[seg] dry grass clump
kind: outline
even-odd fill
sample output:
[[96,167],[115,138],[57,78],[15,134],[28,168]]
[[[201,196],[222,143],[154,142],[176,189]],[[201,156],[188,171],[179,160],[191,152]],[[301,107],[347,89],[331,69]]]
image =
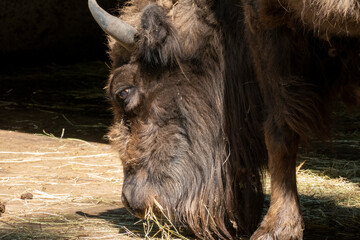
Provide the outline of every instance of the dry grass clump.
[[359,183],[355,183],[341,177],[333,178],[327,176],[323,176],[306,169],[299,171],[298,175],[299,191],[303,214],[306,226],[305,235],[310,239],[318,239],[326,236],[330,239],[356,239],[360,230],[360,188]]
[[[360,183],[359,179],[360,159],[360,154],[352,160],[345,159],[341,159],[341,155],[332,154],[330,158],[328,154],[318,154],[308,154],[308,156],[301,156],[300,161],[307,160],[304,162],[303,169],[299,170],[297,175],[298,187],[303,214],[306,226],[305,236],[310,239],[317,239],[326,237],[329,239],[357,239],[360,231]],[[360,141],[356,142],[352,142],[354,149],[360,148]],[[356,149],[349,153],[356,153]],[[347,147],[352,146],[349,143]]]
[[185,236],[183,236],[172,222],[171,220],[164,211],[164,208],[154,199],[155,206],[157,210],[161,213],[161,218],[157,217],[151,209],[148,210],[145,215],[145,222],[143,223],[145,235],[144,237],[147,239],[166,239],[164,240],[171,239],[180,239],[185,240],[189,239]]

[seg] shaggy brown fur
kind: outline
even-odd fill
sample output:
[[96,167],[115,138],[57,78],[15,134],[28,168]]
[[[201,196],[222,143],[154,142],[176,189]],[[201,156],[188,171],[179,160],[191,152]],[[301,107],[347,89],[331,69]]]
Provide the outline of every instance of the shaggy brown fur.
[[[360,36],[360,0],[259,0],[260,6],[262,12],[261,17],[271,17],[277,20],[280,24],[284,24],[284,19],[287,18],[287,21],[291,21],[300,22],[303,28],[312,31],[314,35],[321,37],[328,40],[335,36]],[[271,25],[274,21],[270,21]]]
[[304,227],[300,210],[296,184],[295,165],[299,140],[305,140],[315,133],[322,136],[328,135],[328,114],[331,104],[331,98],[340,93],[349,105],[359,103],[359,96],[358,91],[360,83],[358,61],[360,42],[358,38],[360,25],[358,21],[359,7],[357,1],[344,1],[306,0],[302,1],[282,0],[261,0],[257,1],[245,0],[243,7],[245,13],[246,37],[250,49],[257,76],[264,99],[265,114],[264,129],[265,139],[268,152],[268,165],[271,178],[271,200],[270,207],[260,226],[250,239],[302,239]]
[[[260,166],[265,164],[266,155],[261,126],[261,95],[252,94],[258,87],[251,76],[242,82],[237,80],[237,75],[247,75],[252,69],[239,69],[235,63],[240,62],[250,62],[246,53],[237,54],[233,49],[224,48],[221,31],[210,3],[204,0],[193,1],[182,0],[173,5],[166,1],[157,1],[156,5],[145,1],[132,1],[126,8],[122,9],[122,19],[136,27],[139,32],[135,53],[130,54],[117,43],[110,38],[110,56],[113,62],[113,68],[108,87],[108,92],[113,104],[115,123],[109,135],[111,141],[117,146],[124,168],[123,202],[135,215],[142,217],[146,209],[154,207],[154,198],[162,205],[173,219],[187,224],[199,237],[210,238],[216,237],[229,239],[240,234],[250,235],[256,228],[261,214],[262,198],[262,188],[260,178]],[[251,97],[243,103],[240,93]],[[227,66],[230,74],[225,74],[225,62],[233,64]],[[225,75],[229,77],[230,81],[225,81]],[[248,111],[253,108],[257,111]],[[244,48],[239,46],[239,51]]]
[[[358,2],[354,0],[337,1],[315,0],[177,0],[132,0],[121,11],[121,18],[139,31],[134,52],[129,52],[109,36],[110,56],[113,66],[107,90],[113,105],[115,122],[109,134],[110,139],[119,151],[124,168],[123,202],[132,213],[142,218],[147,208],[154,208],[154,199],[164,207],[172,219],[185,223],[200,237],[231,239],[254,232],[251,239],[301,239],[304,228],[300,210],[296,184],[295,165],[298,143],[315,133],[326,137],[328,129],[328,115],[331,97],[340,93],[348,104],[359,103],[359,72],[357,65],[359,46]],[[271,176],[271,204],[268,212],[256,231],[262,208],[262,168],[267,165]]]

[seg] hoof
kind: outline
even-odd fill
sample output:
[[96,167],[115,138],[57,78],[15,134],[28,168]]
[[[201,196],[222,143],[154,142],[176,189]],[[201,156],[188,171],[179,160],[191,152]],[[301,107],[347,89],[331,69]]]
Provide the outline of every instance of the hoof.
[[268,224],[270,223],[264,219],[260,226],[251,237],[250,240],[302,240],[303,238],[303,233],[304,225],[301,217],[300,219],[296,219],[296,221],[287,221],[283,219],[282,221],[278,221],[272,224]]
[[303,238],[302,230],[299,232],[289,232],[283,231],[279,233],[278,234],[277,230],[267,231],[261,228],[261,227],[251,236],[250,240],[302,240]]

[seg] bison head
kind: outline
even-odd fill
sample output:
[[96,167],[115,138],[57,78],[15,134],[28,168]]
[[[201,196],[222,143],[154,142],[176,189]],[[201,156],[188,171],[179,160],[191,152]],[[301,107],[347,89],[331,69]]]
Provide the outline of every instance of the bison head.
[[[109,134],[109,138],[119,153],[124,168],[124,180],[122,192],[122,200],[127,209],[138,217],[144,217],[146,211],[150,209],[159,213],[159,205],[171,219],[186,223],[198,235],[209,236],[213,233],[231,238],[228,228],[240,230],[236,225],[240,218],[237,206],[242,204],[237,195],[241,186],[239,179],[241,169],[234,171],[229,155],[224,119],[224,66],[222,38],[213,14],[209,10],[208,1],[182,1],[172,6],[159,4],[173,1],[160,1],[150,4],[145,1],[134,1],[122,11],[121,18],[134,26],[128,25],[118,18],[111,16],[100,8],[95,1],[89,0],[90,7],[96,20],[109,35],[110,57],[112,61],[112,69],[108,84],[107,91],[113,107],[114,122]],[[254,223],[250,217],[243,221]]]

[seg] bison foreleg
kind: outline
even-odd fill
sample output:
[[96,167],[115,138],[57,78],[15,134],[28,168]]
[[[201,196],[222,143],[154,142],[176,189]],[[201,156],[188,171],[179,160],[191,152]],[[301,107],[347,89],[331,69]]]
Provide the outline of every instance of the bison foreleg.
[[300,209],[296,183],[296,159],[299,137],[292,131],[286,127],[279,127],[275,121],[270,117],[265,125],[265,139],[269,157],[268,161],[269,171],[271,178],[271,196],[270,207],[260,226],[251,238],[252,240],[259,239],[275,239],[279,240],[302,239],[304,225],[301,214]]

